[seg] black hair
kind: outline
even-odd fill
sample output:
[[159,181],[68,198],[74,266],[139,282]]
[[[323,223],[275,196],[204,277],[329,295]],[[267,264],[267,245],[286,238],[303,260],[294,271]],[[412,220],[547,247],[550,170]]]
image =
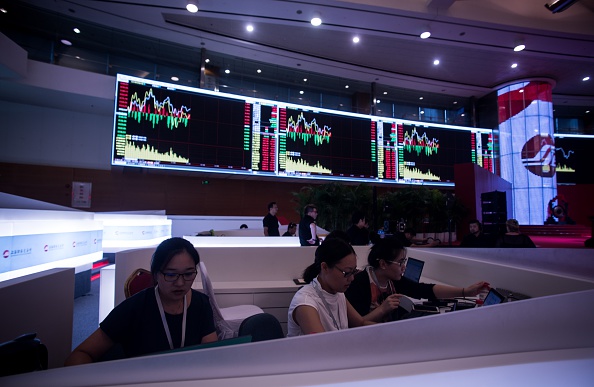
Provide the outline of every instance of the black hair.
[[316,211],[317,209],[317,207],[313,204],[309,204],[304,207],[304,216],[309,215],[307,214],[315,209]]
[[287,227],[287,230],[297,226],[297,224],[292,222],[290,222]]
[[480,232],[481,230],[482,232],[482,227],[483,227],[481,222],[477,219],[473,219],[468,222],[470,224],[468,225],[473,224],[477,224]]
[[240,227],[240,229],[248,229],[248,228],[247,224],[241,224]]
[[380,239],[372,246],[368,255],[368,264],[375,268],[379,267],[379,261],[382,259],[386,261],[393,261],[398,258],[401,252],[406,250],[402,243],[399,240],[391,238],[387,238],[385,239]]
[[160,243],[153,254],[151,261],[151,272],[156,281],[158,273],[163,270],[174,256],[185,251],[191,256],[195,264],[198,265],[200,261],[199,254],[192,244],[192,243],[185,239],[178,237],[172,237],[174,238],[167,239]]
[[324,239],[324,242],[334,239],[339,239],[347,243],[350,243],[350,239],[347,233],[344,231],[337,229],[328,234]]
[[355,253],[351,245],[335,237],[334,239],[326,240],[315,250],[315,259],[314,263],[306,268],[303,273],[303,278],[306,283],[310,283],[321,271],[321,263],[324,262],[331,268],[335,266],[340,261],[347,256]]
[[412,227],[409,227],[405,228],[404,233],[407,234],[405,233],[410,233],[412,237],[416,236],[416,232]]
[[361,219],[365,220],[366,218],[365,214],[361,211],[356,211],[352,214],[352,218],[351,220],[352,224],[357,224]]
[[278,204],[275,202],[270,202],[268,205],[268,210],[272,209],[275,204]]

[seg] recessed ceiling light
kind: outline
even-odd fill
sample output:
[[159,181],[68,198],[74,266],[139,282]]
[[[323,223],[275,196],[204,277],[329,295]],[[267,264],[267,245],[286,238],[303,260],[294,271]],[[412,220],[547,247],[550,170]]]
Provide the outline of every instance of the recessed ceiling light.
[[589,114],[591,112],[588,110],[584,113]]
[[525,45],[523,44],[519,44],[514,47],[514,51],[517,52],[521,51],[525,49]]
[[8,11],[4,8],[0,8],[0,12],[6,14]]
[[420,36],[421,39],[426,39],[430,37],[431,35],[431,33],[429,31],[425,31],[421,33]]
[[519,92],[522,93],[525,91],[522,89],[520,89]]
[[461,117],[464,117],[465,115],[465,113],[463,113],[462,112]]
[[257,73],[261,73],[263,71],[261,69],[257,69]]
[[303,81],[306,82],[307,82],[307,78],[304,78]]
[[345,88],[348,89],[349,87],[349,85],[345,85]]
[[177,81],[175,82],[179,81],[179,78],[175,76],[172,76],[171,79],[173,81]]
[[299,94],[304,94],[304,92],[305,91],[301,90],[300,89]]
[[454,100],[453,104],[457,104],[459,102],[455,101]]
[[188,2],[186,6],[187,11],[191,12],[189,13],[194,13],[198,12],[198,6],[195,1],[191,1],[193,0],[189,1]]
[[422,109],[420,112],[421,115],[425,113]]
[[63,39],[62,38],[61,43],[68,46],[72,46],[72,44],[69,40]]
[[389,93],[386,91],[384,91],[383,94],[386,95]]
[[81,32],[79,28],[73,28],[73,31],[78,34]]
[[517,68],[518,64],[517,63],[513,63],[511,66],[511,68]]
[[210,61],[211,60],[207,58],[206,60],[205,58],[205,63],[209,63]]
[[321,16],[318,14],[314,14],[314,16],[310,21],[313,26],[318,26],[322,24]]
[[253,32],[254,30],[254,29],[253,25],[250,24],[246,26],[246,30],[249,32]]
[[587,76],[583,78],[582,81],[587,81],[591,79],[589,78],[591,77]]
[[421,97],[418,98],[421,100],[423,100],[425,98],[421,96]]
[[435,65],[439,65],[440,63],[441,62],[437,59],[433,61],[434,66]]
[[229,74],[230,72],[229,68],[228,70],[227,68],[225,71],[226,74]]
[[359,43],[360,39],[358,36],[354,36],[356,37],[353,37],[352,41],[354,42],[352,43]]

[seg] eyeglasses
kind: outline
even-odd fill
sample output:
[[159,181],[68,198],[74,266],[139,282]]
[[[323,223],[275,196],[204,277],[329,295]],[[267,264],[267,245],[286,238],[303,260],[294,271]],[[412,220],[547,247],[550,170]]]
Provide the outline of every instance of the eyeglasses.
[[161,272],[166,282],[176,282],[181,276],[184,281],[193,281],[197,274],[197,270],[192,272],[181,273],[171,273]]
[[343,274],[344,278],[348,278],[348,277],[356,275],[360,270],[356,268],[351,271],[347,272],[335,266],[335,268],[341,272]]
[[400,265],[402,267],[406,266],[408,259],[409,258],[404,258],[404,259],[396,261],[385,261],[389,264],[390,264],[394,263]]

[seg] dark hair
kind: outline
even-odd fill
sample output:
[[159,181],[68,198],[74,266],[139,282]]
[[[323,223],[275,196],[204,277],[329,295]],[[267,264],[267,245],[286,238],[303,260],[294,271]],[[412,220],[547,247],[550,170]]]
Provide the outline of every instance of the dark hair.
[[321,263],[324,262],[331,268],[335,266],[340,261],[347,256],[355,253],[351,245],[339,239],[335,238],[336,239],[326,240],[315,250],[315,259],[314,263],[306,268],[303,273],[303,278],[306,283],[310,283],[321,271]]
[[151,261],[151,272],[155,280],[159,272],[162,271],[174,256],[185,251],[191,256],[195,264],[198,265],[200,261],[199,255],[192,243],[185,239],[178,237],[173,237],[160,243],[153,254]]
[[290,222],[287,227],[287,230],[297,226],[297,224],[292,222]]
[[477,219],[473,219],[469,221],[469,225],[472,224],[477,224],[480,232],[481,230],[482,232],[482,223]]
[[361,219],[365,220],[366,218],[365,214],[361,211],[355,211],[352,215],[352,220],[351,218],[352,224],[357,224]]
[[247,224],[241,224],[240,227],[240,229],[248,229],[248,228]]
[[275,202],[270,202],[268,205],[268,210],[272,209],[275,204],[278,204]]
[[403,245],[399,240],[391,238],[385,239],[380,239],[372,246],[368,255],[368,264],[375,268],[379,267],[379,261],[382,259],[386,261],[391,261],[395,260],[402,251],[407,251]]
[[305,216],[310,212],[314,210],[314,209],[317,210],[317,207],[313,204],[309,204],[304,207],[304,216]]
[[324,239],[324,243],[329,240],[335,239],[339,239],[347,243],[350,243],[350,239],[347,233],[344,231],[337,229],[328,234]]
[[416,236],[416,232],[412,227],[409,227],[405,228],[404,233],[407,234],[405,233],[409,233],[413,236]]

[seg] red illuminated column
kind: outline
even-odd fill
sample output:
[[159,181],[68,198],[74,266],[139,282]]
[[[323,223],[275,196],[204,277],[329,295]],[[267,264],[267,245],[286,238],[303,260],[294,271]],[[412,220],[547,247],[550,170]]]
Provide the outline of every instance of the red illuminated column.
[[508,218],[516,218],[520,224],[543,225],[546,219],[548,202],[556,196],[555,152],[552,98],[552,82],[539,80],[522,82],[505,86],[498,91],[499,135],[501,177],[512,183],[512,194],[513,214],[508,214]]

